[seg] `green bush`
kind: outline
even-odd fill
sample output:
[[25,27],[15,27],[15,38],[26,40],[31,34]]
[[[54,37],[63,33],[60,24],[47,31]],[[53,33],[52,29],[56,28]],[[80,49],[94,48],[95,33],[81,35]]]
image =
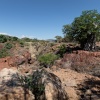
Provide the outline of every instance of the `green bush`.
[[58,47],[59,49],[58,53],[56,53],[60,56],[58,57],[63,57],[64,53],[66,53],[66,46],[64,44]]
[[32,39],[25,37],[21,39],[22,41],[27,42],[32,42]]
[[51,48],[53,45],[54,47],[54,43],[50,43]]
[[4,43],[8,41],[7,40],[6,36],[2,35],[0,35],[0,43]]
[[14,41],[17,41],[18,39],[18,37],[12,37],[13,42]]
[[9,56],[9,54],[6,49],[2,48],[4,49],[0,50],[0,58],[5,58],[3,57]]
[[41,62],[39,63],[45,67],[51,67],[49,66],[53,65],[54,61],[59,58],[58,57],[58,56],[54,54],[48,53],[49,54],[45,54],[38,57],[38,61]]
[[20,47],[24,47],[25,43],[24,45],[24,41],[20,40],[19,41]]
[[6,43],[4,47],[4,48],[9,49],[11,49],[13,47],[11,43]]

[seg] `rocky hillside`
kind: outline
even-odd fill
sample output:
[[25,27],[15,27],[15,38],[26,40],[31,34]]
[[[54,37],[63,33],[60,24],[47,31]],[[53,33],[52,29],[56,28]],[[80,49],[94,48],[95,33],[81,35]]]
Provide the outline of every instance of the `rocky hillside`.
[[[100,51],[91,52],[80,50],[79,45],[74,43],[70,44],[71,43],[65,44],[67,43],[50,43],[45,41],[41,41],[35,42],[27,40],[21,47],[17,40],[17,42],[13,42],[17,45],[8,50],[10,54],[12,51],[12,55],[7,55],[6,57],[0,58],[0,100],[100,100]],[[51,58],[46,55],[45,57],[45,54],[49,54],[47,53],[58,56],[56,57],[58,58],[53,61],[51,60],[55,58]],[[48,66],[50,67],[45,67],[43,62],[41,63],[37,58],[41,57],[43,61],[50,65]],[[4,43],[2,43],[1,50],[4,46]],[[97,43],[98,48],[100,47],[99,43]],[[46,59],[44,58],[47,57]]]

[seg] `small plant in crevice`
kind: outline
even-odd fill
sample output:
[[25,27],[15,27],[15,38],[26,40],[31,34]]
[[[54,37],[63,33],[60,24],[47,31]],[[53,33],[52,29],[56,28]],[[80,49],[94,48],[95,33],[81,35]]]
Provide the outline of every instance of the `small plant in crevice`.
[[[35,76],[33,72],[33,75],[30,75],[30,76],[18,76],[19,79],[20,80],[21,84],[24,88],[28,88],[29,90],[31,90],[32,93],[35,95],[35,100],[39,100],[40,96],[44,93],[44,90],[45,88],[43,83],[39,82],[41,79],[42,78],[41,73],[38,73],[38,75],[36,74]],[[37,72],[36,72],[37,73]]]

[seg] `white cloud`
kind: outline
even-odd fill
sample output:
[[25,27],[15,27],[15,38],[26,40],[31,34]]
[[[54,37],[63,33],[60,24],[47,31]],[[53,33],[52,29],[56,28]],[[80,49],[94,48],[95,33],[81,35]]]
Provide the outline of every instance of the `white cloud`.
[[32,36],[22,35],[21,38],[27,37],[28,38],[35,38]]
[[23,35],[20,37],[23,38],[27,36]]
[[10,35],[8,33],[0,32],[0,34],[5,35]]

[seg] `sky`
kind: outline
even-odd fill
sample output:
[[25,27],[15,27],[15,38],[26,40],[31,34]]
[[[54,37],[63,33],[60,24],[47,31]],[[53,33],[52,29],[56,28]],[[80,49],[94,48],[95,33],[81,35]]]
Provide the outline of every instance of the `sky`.
[[62,33],[63,25],[70,24],[73,22],[74,18],[80,16],[83,10],[97,10],[100,14],[100,0],[0,0],[0,34],[8,34],[6,35],[16,36],[20,38],[27,37],[31,38],[44,39],[54,39],[56,35],[57,36],[63,36],[63,31]]

